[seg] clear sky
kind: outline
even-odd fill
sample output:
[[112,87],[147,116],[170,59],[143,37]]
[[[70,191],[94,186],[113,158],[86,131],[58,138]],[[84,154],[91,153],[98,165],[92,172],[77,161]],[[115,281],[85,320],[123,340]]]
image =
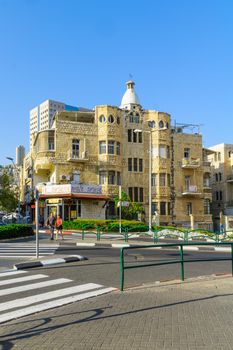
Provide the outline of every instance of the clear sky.
[[131,73],[136,84],[135,89],[144,108],[156,109],[170,113],[174,122],[202,124],[203,141],[206,147],[219,143],[233,143],[233,130],[232,126],[233,108],[233,0],[227,0],[70,0],[0,0],[0,122],[0,164],[6,164],[6,156],[15,157],[15,147],[22,143],[28,150],[29,138],[29,110],[48,98],[74,105],[92,108],[99,104],[119,105],[125,90],[125,84]]

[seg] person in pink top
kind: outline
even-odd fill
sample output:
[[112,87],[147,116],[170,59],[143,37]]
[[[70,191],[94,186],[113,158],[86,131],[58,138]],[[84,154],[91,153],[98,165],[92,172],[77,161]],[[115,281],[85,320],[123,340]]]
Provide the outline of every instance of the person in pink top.
[[56,241],[58,238],[58,234],[60,233],[62,237],[62,241],[64,239],[63,235],[63,231],[62,220],[60,216],[58,215],[57,219],[56,220]]

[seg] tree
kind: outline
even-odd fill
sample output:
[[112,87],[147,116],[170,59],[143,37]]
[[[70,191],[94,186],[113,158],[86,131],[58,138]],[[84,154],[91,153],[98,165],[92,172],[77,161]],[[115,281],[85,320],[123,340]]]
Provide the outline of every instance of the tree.
[[9,212],[15,210],[15,209],[17,206],[17,202],[18,202],[17,198],[16,193],[12,190],[9,176],[7,174],[4,174],[0,175],[0,209]]
[[[130,198],[126,193],[122,191],[121,196],[121,201],[124,202],[129,202],[129,206],[128,207],[122,206],[121,209],[121,213],[122,219],[129,219],[127,220],[137,219],[139,213],[144,213],[144,209],[142,204],[137,202],[132,202]],[[119,204],[120,200],[118,195],[116,198],[115,196],[115,206],[119,208]]]

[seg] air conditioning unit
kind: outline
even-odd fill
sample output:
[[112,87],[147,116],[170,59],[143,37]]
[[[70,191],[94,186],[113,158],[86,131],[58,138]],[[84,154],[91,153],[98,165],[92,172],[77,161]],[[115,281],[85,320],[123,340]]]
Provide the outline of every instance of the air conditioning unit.
[[62,181],[67,180],[69,181],[70,180],[70,176],[68,175],[63,175],[65,174],[61,175],[60,176],[60,180],[64,180]]

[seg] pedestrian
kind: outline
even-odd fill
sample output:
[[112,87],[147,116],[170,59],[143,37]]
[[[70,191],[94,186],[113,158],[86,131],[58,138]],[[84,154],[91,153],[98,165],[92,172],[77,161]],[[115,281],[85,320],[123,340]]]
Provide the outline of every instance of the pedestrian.
[[54,231],[56,220],[54,215],[51,211],[51,213],[48,219],[47,220],[47,226],[49,226],[50,230],[50,239],[53,240],[54,238]]
[[56,220],[56,241],[58,238],[58,233],[60,233],[63,241],[64,238],[63,235],[63,231],[62,220],[60,216],[58,215],[57,219]]

